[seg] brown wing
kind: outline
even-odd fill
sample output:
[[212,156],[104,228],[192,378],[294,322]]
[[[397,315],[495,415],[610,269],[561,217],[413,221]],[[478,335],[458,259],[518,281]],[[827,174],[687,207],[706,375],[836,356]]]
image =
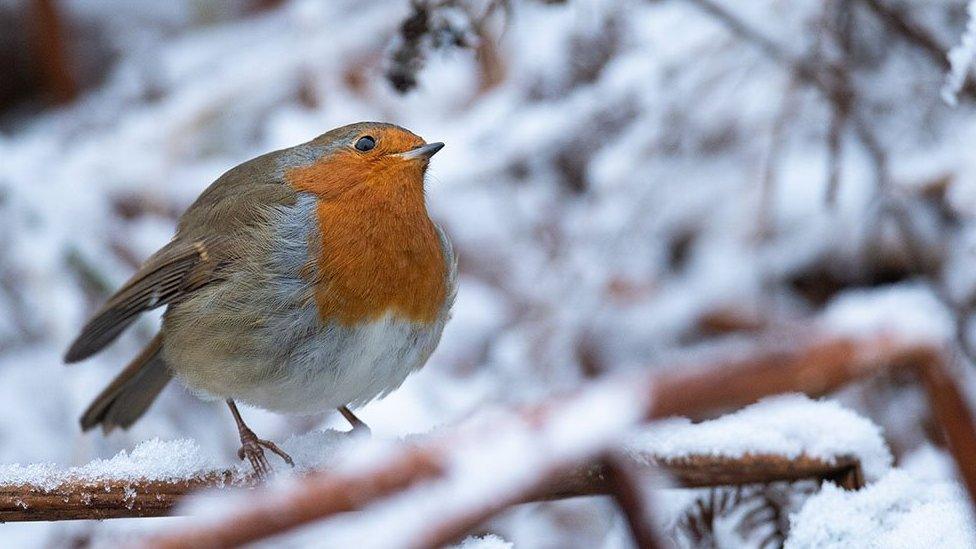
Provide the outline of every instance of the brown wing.
[[174,240],[148,259],[142,267],[89,321],[67,351],[64,360],[68,363],[80,361],[99,351],[120,335],[141,313],[172,302],[213,280],[227,248],[223,237],[211,237],[199,240],[185,241]]

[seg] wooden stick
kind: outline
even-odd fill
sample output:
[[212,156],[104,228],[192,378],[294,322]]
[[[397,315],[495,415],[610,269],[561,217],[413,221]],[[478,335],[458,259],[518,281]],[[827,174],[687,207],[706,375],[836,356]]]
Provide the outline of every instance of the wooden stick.
[[[669,373],[651,377],[644,375],[615,378],[618,383],[652,395],[643,411],[644,421],[675,415],[698,417],[719,409],[744,405],[771,394],[794,391],[821,394],[856,380],[894,368],[940,357],[928,345],[902,344],[890,338],[851,339],[847,338],[829,338],[774,345],[734,361],[719,361],[702,366],[681,368],[679,373]],[[331,515],[342,510],[356,509],[422,480],[436,477],[443,472],[440,467],[454,441],[445,438],[441,443],[431,442],[389,462],[353,475],[325,475],[269,502],[256,497],[254,505],[231,516],[223,523],[188,530],[155,540],[156,547],[229,546],[252,542]],[[453,509],[443,524],[431,526],[435,532],[454,533],[469,528],[503,508],[502,504],[523,501],[559,479],[555,471],[547,471],[538,482],[524,486],[502,502],[495,501],[478,510]],[[529,425],[545,422],[544,405],[519,412]],[[358,498],[336,506],[333,498],[344,498],[344,491],[358,492]],[[551,401],[565,404],[581,397],[577,395]],[[973,432],[972,423],[959,425],[960,430]],[[420,457],[424,466],[409,465]],[[439,540],[445,537],[436,535],[428,539]]]

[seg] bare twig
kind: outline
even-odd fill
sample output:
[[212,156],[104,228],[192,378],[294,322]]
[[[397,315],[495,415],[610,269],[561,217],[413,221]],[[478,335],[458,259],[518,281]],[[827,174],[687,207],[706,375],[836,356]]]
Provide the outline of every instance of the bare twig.
[[639,474],[630,461],[611,451],[602,461],[610,493],[619,508],[624,515],[628,523],[634,543],[640,549],[657,549],[661,547],[660,538],[652,521],[649,505],[649,499],[642,488],[642,481]]
[[910,20],[901,10],[887,5],[880,0],[861,0],[881,21],[898,35],[917,47],[928,57],[943,70],[949,70],[949,63],[946,53],[948,49],[939,43],[937,39],[921,26]]
[[842,133],[846,124],[847,110],[836,106],[832,110],[827,139],[828,159],[826,202],[831,207],[836,206],[840,182],[842,159]]
[[772,212],[775,204],[777,180],[777,170],[784,143],[783,135],[788,122],[796,115],[796,80],[791,80],[784,91],[779,109],[770,130],[769,143],[764,156],[760,181],[760,193],[757,217],[757,242],[761,242],[769,238],[773,234],[774,221]]
[[827,136],[828,160],[826,202],[831,207],[836,205],[840,182],[842,162],[842,137],[855,98],[851,90],[850,77],[852,28],[853,24],[851,6],[847,1],[827,5],[833,10],[834,19],[829,26],[842,57],[833,66],[838,85],[829,96],[832,107],[832,114]]
[[752,455],[740,458],[725,458],[713,456],[695,456],[665,460],[656,462],[682,486],[703,488],[708,487],[760,484],[781,481],[794,481],[810,479],[831,481],[847,489],[859,489],[865,485],[859,461],[854,456],[838,456],[828,463],[820,459],[800,456],[794,459],[784,459],[780,456],[772,455]]

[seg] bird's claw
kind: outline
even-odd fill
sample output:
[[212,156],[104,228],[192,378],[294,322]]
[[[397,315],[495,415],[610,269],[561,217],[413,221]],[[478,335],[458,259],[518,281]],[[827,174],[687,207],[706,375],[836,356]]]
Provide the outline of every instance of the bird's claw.
[[280,457],[289,465],[294,467],[294,461],[290,456],[271,441],[260,439],[251,431],[241,432],[241,441],[242,445],[238,451],[238,458],[243,461],[246,458],[250,463],[256,475],[260,479],[264,479],[269,475],[272,469],[265,456],[264,449],[267,448]]

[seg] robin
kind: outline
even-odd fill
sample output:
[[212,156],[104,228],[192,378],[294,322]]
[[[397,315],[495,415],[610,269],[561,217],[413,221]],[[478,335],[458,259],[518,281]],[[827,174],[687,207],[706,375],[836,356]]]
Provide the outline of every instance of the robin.
[[67,363],[79,362],[104,348],[143,312],[166,305],[161,328],[145,349],[95,399],[81,417],[82,430],[128,428],[143,414],[174,375],[203,398],[225,400],[236,422],[242,446],[237,456],[250,462],[259,477],[270,471],[264,447],[292,465],[292,459],[272,442],[258,438],[242,419],[236,401],[278,412],[304,414],[337,408],[356,430],[369,430],[350,410],[397,389],[409,374],[421,368],[438,344],[457,290],[457,265],[451,244],[443,230],[428,217],[423,180],[431,157],[443,147],[392,124],[365,122],[341,127],[295,147],[265,154],[232,168],[209,186],[181,217],[174,238],[146,261],[135,275],[90,319],[64,356]]

